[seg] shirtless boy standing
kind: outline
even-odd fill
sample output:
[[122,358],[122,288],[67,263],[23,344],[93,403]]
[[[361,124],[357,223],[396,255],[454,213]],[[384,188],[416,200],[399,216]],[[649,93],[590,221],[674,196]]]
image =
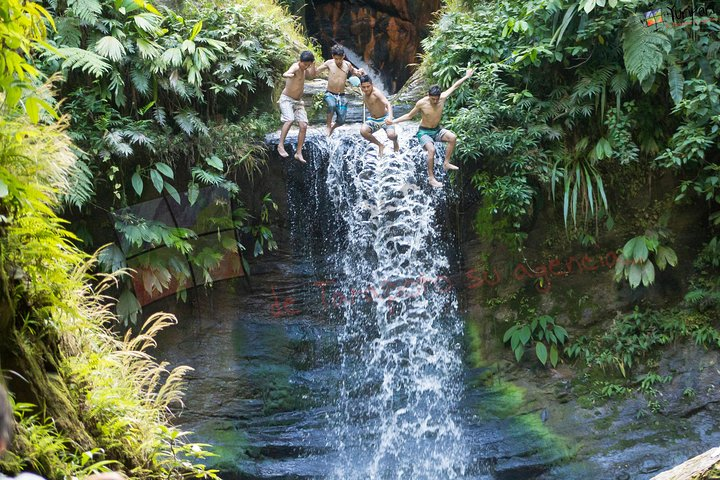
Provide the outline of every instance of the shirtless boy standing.
[[[347,113],[347,100],[345,90],[345,83],[350,75],[361,76],[366,73],[361,69],[355,69],[350,62],[346,61],[344,49],[341,45],[336,44],[331,48],[332,59],[325,62],[316,69],[317,74],[327,69],[329,71],[327,89],[324,95],[324,100],[327,106],[326,133],[329,137],[336,128],[344,123]],[[336,122],[332,123],[334,113],[336,116]]]
[[388,121],[388,123],[398,123],[412,119],[417,113],[421,112],[421,122],[416,136],[423,147],[428,153],[428,166],[429,184],[435,188],[443,186],[435,177],[434,172],[435,141],[447,142],[444,164],[444,170],[458,170],[458,166],[449,163],[456,144],[457,136],[452,132],[439,126],[446,100],[462,83],[472,76],[474,69],[468,69],[465,76],[458,80],[449,88],[441,93],[440,86],[434,85],[429,89],[429,94],[418,101],[411,111],[397,119]]
[[316,73],[314,63],[315,59],[313,53],[309,51],[303,51],[298,62],[294,63],[283,75],[286,80],[286,84],[278,102],[281,110],[281,120],[283,124],[278,146],[278,151],[281,157],[287,158],[289,156],[284,147],[285,138],[293,122],[297,120],[299,131],[296,151],[294,158],[301,162],[306,163],[302,155],[302,148],[304,143],[308,122],[307,114],[302,99],[305,79],[314,77]]
[[372,135],[381,128],[385,130],[389,139],[393,141],[395,153],[399,150],[395,128],[391,125],[393,117],[393,111],[392,106],[382,92],[375,88],[369,75],[364,75],[360,79],[364,102],[370,115],[361,128],[361,135],[370,142],[378,146],[378,157],[383,157],[384,145]]

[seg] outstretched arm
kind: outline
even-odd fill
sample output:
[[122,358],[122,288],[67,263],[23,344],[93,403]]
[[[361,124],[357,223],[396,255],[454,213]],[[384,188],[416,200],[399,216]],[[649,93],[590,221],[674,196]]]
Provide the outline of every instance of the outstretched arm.
[[419,102],[413,107],[414,108],[404,115],[387,123],[392,124],[403,122],[409,120],[410,120],[420,111],[419,106],[418,107]]
[[329,69],[328,62],[328,61],[325,62],[320,65],[320,66],[315,69],[315,73],[318,74],[324,71]]
[[361,68],[356,68],[349,62],[347,62],[349,66],[349,73],[352,75],[360,77],[361,76],[365,75],[365,71]]
[[289,69],[283,74],[283,77],[288,78],[293,78],[298,70],[299,70],[299,67],[297,63],[293,63]]
[[453,85],[443,92],[441,94],[441,98],[445,99],[464,83],[467,79],[471,77],[474,72],[474,69],[468,69],[465,76],[456,81]]

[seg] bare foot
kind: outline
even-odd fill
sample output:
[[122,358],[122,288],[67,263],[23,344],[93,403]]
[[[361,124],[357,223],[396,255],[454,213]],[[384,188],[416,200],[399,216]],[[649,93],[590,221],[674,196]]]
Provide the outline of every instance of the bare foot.
[[281,157],[285,158],[289,157],[289,155],[284,148],[284,146],[279,144],[278,145],[277,150],[279,154]]
[[442,187],[442,183],[441,183],[434,178],[435,177],[430,177],[429,179],[429,183],[432,187],[437,188],[438,188]]
[[384,151],[385,146],[381,144],[381,145],[378,146],[378,158],[383,157]]
[[445,171],[452,170],[459,170],[459,167],[450,163],[446,161],[443,166],[443,167]]
[[333,128],[330,126],[326,126],[325,132],[327,137],[331,136],[332,132],[333,132]]
[[396,139],[393,143],[394,147],[394,152],[399,152],[399,145]]
[[301,153],[302,152],[297,152],[294,156],[294,158],[302,163],[306,163],[306,161],[303,157]]

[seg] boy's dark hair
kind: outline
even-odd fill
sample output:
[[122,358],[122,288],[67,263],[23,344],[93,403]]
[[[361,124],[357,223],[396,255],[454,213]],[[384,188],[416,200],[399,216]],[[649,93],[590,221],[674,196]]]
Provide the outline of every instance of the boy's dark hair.
[[364,75],[360,77],[360,83],[373,83],[372,80],[369,75]]
[[315,60],[314,54],[310,51],[305,51],[301,52],[300,57],[300,61],[303,62],[311,61],[311,62]]
[[432,85],[429,90],[428,94],[430,95],[428,96],[440,96],[441,94],[441,88],[437,85]]
[[0,443],[4,443],[7,449],[12,441],[14,425],[13,416],[13,411],[9,401],[7,392],[4,386],[0,382]]
[[331,54],[332,56],[339,55],[345,56],[344,47],[338,44],[336,44],[332,46],[331,50]]

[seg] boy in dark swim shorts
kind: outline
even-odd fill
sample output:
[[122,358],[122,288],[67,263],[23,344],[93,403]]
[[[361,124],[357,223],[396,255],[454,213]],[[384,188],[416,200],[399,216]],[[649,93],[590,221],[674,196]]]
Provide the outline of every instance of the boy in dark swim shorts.
[[399,146],[395,129],[391,124],[393,116],[392,106],[382,92],[374,87],[372,81],[369,76],[365,75],[360,78],[364,102],[370,114],[364,125],[361,128],[361,135],[370,142],[378,146],[378,156],[382,158],[384,150],[384,145],[372,135],[380,129],[385,129],[388,138],[393,141],[395,152],[399,151]]

